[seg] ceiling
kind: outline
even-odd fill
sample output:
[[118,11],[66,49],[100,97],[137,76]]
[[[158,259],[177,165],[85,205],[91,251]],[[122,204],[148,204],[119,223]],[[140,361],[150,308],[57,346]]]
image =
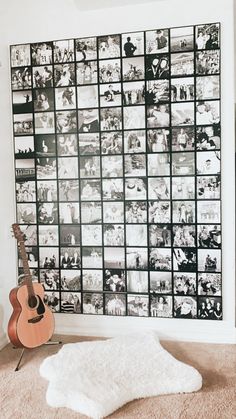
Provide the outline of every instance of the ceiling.
[[74,0],[75,3],[79,10],[85,10],[83,11],[89,10],[93,10],[105,8],[120,7],[128,5],[132,5],[144,3],[158,1],[162,1],[160,0]]

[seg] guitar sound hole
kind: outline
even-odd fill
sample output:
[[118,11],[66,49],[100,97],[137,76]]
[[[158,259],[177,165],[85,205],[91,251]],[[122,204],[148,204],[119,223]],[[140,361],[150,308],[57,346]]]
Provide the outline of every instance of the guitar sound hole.
[[38,303],[38,301],[36,297],[37,296],[30,296],[28,300],[28,304],[31,309],[32,307],[32,309],[36,307]]

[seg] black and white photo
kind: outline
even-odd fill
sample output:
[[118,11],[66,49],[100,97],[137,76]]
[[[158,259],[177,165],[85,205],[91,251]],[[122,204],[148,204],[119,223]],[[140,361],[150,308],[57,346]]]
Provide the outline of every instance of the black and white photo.
[[146,34],[146,54],[151,54],[164,53],[168,52],[169,46],[169,30],[167,29],[156,29],[158,30],[154,30],[146,31],[145,36]]
[[[184,248],[174,248],[173,251],[173,267],[174,271],[187,272],[195,272],[197,267],[196,258],[196,256],[197,252],[195,248],[186,248],[182,247]],[[198,255],[199,257],[199,252]]]
[[90,60],[96,60],[97,58],[97,41],[96,37],[88,37],[86,38],[80,38],[75,40],[76,61],[81,62],[86,62]]
[[79,247],[61,247],[60,250],[60,267],[64,269],[77,269],[81,268],[81,252]]
[[139,295],[133,294],[128,294],[127,297],[127,304],[128,316],[148,317],[149,315],[149,299],[148,295],[144,295],[140,294]]
[[192,201],[188,200],[186,201],[173,201],[172,206],[172,219],[173,223],[188,224],[195,223],[195,201]]
[[[89,133],[89,130],[86,134],[86,124],[84,124],[83,128],[85,133],[80,133],[79,136],[79,154],[82,155],[98,155],[100,152],[100,147],[99,134],[97,133]],[[92,127],[89,128],[89,125],[87,126],[88,130]],[[97,123],[99,122],[95,122],[95,124]]]
[[150,272],[150,291],[155,293],[162,294],[171,294],[172,292],[172,277],[170,272]]
[[170,124],[170,113],[169,104],[164,104],[160,103],[162,104],[149,106],[147,108],[147,127],[150,128],[168,127]]
[[208,320],[222,320],[222,298],[216,297],[199,297],[198,302],[198,318]]
[[165,54],[155,54],[151,55],[147,55],[145,61],[145,69],[146,79],[148,80],[165,79],[169,78],[170,72],[170,68],[169,55]]
[[18,114],[31,113],[33,110],[32,90],[25,90],[23,91],[17,91],[13,92],[12,96],[13,104],[13,112],[14,114]]
[[105,313],[106,315],[119,316],[125,316],[126,314],[126,295],[124,294],[105,294]]
[[206,272],[208,273],[199,273],[198,276],[198,295],[206,296],[210,295],[215,296],[221,296],[222,290],[221,291],[222,285],[222,281],[221,274],[219,273],[210,273]]
[[81,61],[83,62],[78,62],[76,66],[76,74],[77,84],[80,85],[85,85],[94,84],[98,83],[98,76],[97,61]]
[[59,252],[58,247],[40,247],[39,250],[39,258],[40,268],[49,269],[54,269],[59,267]]
[[118,57],[121,56],[121,42],[120,35],[107,35],[109,36],[104,36],[98,37],[98,55],[99,59],[110,58]]
[[82,264],[83,268],[88,268],[88,269],[92,267],[95,269],[99,269],[103,268],[103,248],[101,247],[83,247],[82,250]]
[[37,181],[37,200],[40,202],[50,202],[57,201],[58,194],[57,191],[57,181],[55,180],[51,180],[53,181],[48,180],[44,181]]
[[171,249],[159,248],[149,248],[149,267],[151,270],[162,271],[170,271],[172,266],[172,264]]
[[101,132],[101,154],[110,155],[117,154],[121,154],[123,149],[123,133],[120,131],[116,131],[114,132]]
[[161,202],[155,201],[149,201],[149,212],[148,216],[149,220],[149,223],[170,223],[171,221],[170,201],[159,201]]
[[81,293],[69,292],[62,292],[61,295],[61,312],[70,314],[71,313],[75,313],[77,314],[81,313]]
[[122,34],[122,55],[126,57],[132,57],[138,55],[143,55],[144,53],[144,32],[134,32],[132,33]]
[[24,114],[14,114],[13,119],[14,129],[14,133],[16,136],[19,135],[32,135],[33,133],[33,114],[31,113],[26,113]]
[[196,27],[196,46],[198,50],[206,49],[207,50],[211,49],[215,49],[219,47],[220,37],[220,27],[219,23],[215,23],[211,24],[208,24],[200,25]]
[[213,176],[198,176],[197,179],[197,189],[198,199],[220,199],[220,188],[221,182],[220,175],[215,175],[217,176],[211,175]]
[[150,311],[151,317],[156,317],[169,318],[173,317],[172,314],[172,305],[173,307],[172,300],[172,296],[160,295],[153,293],[150,297]]
[[83,290],[88,291],[102,291],[103,289],[103,272],[102,270],[94,269],[85,269],[82,271],[83,285]]
[[193,50],[194,48],[194,30],[193,26],[185,26],[187,27],[176,28],[170,29],[170,42],[171,52],[181,51],[186,51]]
[[55,41],[53,43],[53,49],[54,63],[60,63],[73,61],[75,60],[74,47],[74,40],[72,39],[67,39],[69,40]]
[[11,48],[10,52],[11,54],[11,66],[13,67],[24,66],[28,66],[31,64],[30,45],[31,44],[24,44],[20,45],[12,45]]
[[102,315],[103,313],[103,294],[95,293],[83,293],[83,314],[89,314]]
[[122,270],[105,269],[104,274],[104,289],[105,291],[116,292],[122,292],[126,291],[126,285],[125,272]]
[[120,82],[121,80],[121,62],[120,58],[118,59],[105,60],[99,61],[99,79],[100,83],[107,83]]
[[181,52],[177,53],[171,54],[171,76],[177,76],[181,77],[184,76],[193,75],[194,71],[194,53],[192,52]]
[[196,281],[196,273],[187,273],[187,272],[183,274],[181,273],[175,273],[174,276],[174,294],[181,296],[190,295],[196,295],[197,286]]
[[188,296],[189,297],[177,296],[175,297],[174,298],[174,317],[178,318],[193,319],[197,317],[197,302],[196,298]]
[[194,127],[178,127],[172,129],[172,151],[193,151],[195,146],[195,136]]
[[133,130],[129,131],[125,131],[124,134],[124,153],[132,154],[135,153],[142,153],[146,152],[146,134],[144,130]]
[[122,77],[123,75],[123,81],[125,81],[144,80],[145,76],[145,69],[144,58],[145,57],[142,56],[138,57],[124,58],[122,61],[122,66],[123,72]]
[[148,293],[148,273],[147,271],[129,270],[127,272],[127,291],[133,293],[131,292],[138,293]]

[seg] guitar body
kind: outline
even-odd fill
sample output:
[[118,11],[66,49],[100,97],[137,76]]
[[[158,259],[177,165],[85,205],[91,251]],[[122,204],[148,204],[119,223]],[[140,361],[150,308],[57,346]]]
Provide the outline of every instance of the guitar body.
[[54,331],[54,316],[50,309],[45,305],[43,300],[44,296],[44,290],[41,284],[37,283],[33,283],[34,296],[29,297],[27,285],[23,283],[22,285],[11,290],[9,297],[13,308],[13,312],[8,324],[8,332],[9,338],[13,345],[17,347],[34,348],[39,346],[47,342],[51,338]]

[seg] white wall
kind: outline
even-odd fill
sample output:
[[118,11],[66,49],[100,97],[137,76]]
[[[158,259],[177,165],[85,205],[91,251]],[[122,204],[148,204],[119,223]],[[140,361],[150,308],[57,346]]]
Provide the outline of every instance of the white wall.
[[14,205],[14,188],[10,94],[9,61],[8,44],[39,41],[141,30],[155,28],[197,24],[218,21],[222,23],[222,163],[223,235],[223,289],[224,321],[214,322],[195,320],[119,318],[92,316],[94,317],[56,314],[56,332],[90,335],[110,336],[135,330],[148,329],[158,329],[161,336],[174,339],[220,342],[233,342],[235,335],[235,242],[234,238],[235,220],[234,130],[234,68],[233,19],[233,0],[169,0],[125,7],[84,12],[79,11],[74,0],[41,1],[25,0],[9,0],[0,5],[0,89],[0,142],[0,194],[1,198],[0,215],[0,347],[4,339],[3,335],[11,310],[8,300],[9,290],[16,284],[16,258],[15,241],[11,238],[9,230],[15,216]]

